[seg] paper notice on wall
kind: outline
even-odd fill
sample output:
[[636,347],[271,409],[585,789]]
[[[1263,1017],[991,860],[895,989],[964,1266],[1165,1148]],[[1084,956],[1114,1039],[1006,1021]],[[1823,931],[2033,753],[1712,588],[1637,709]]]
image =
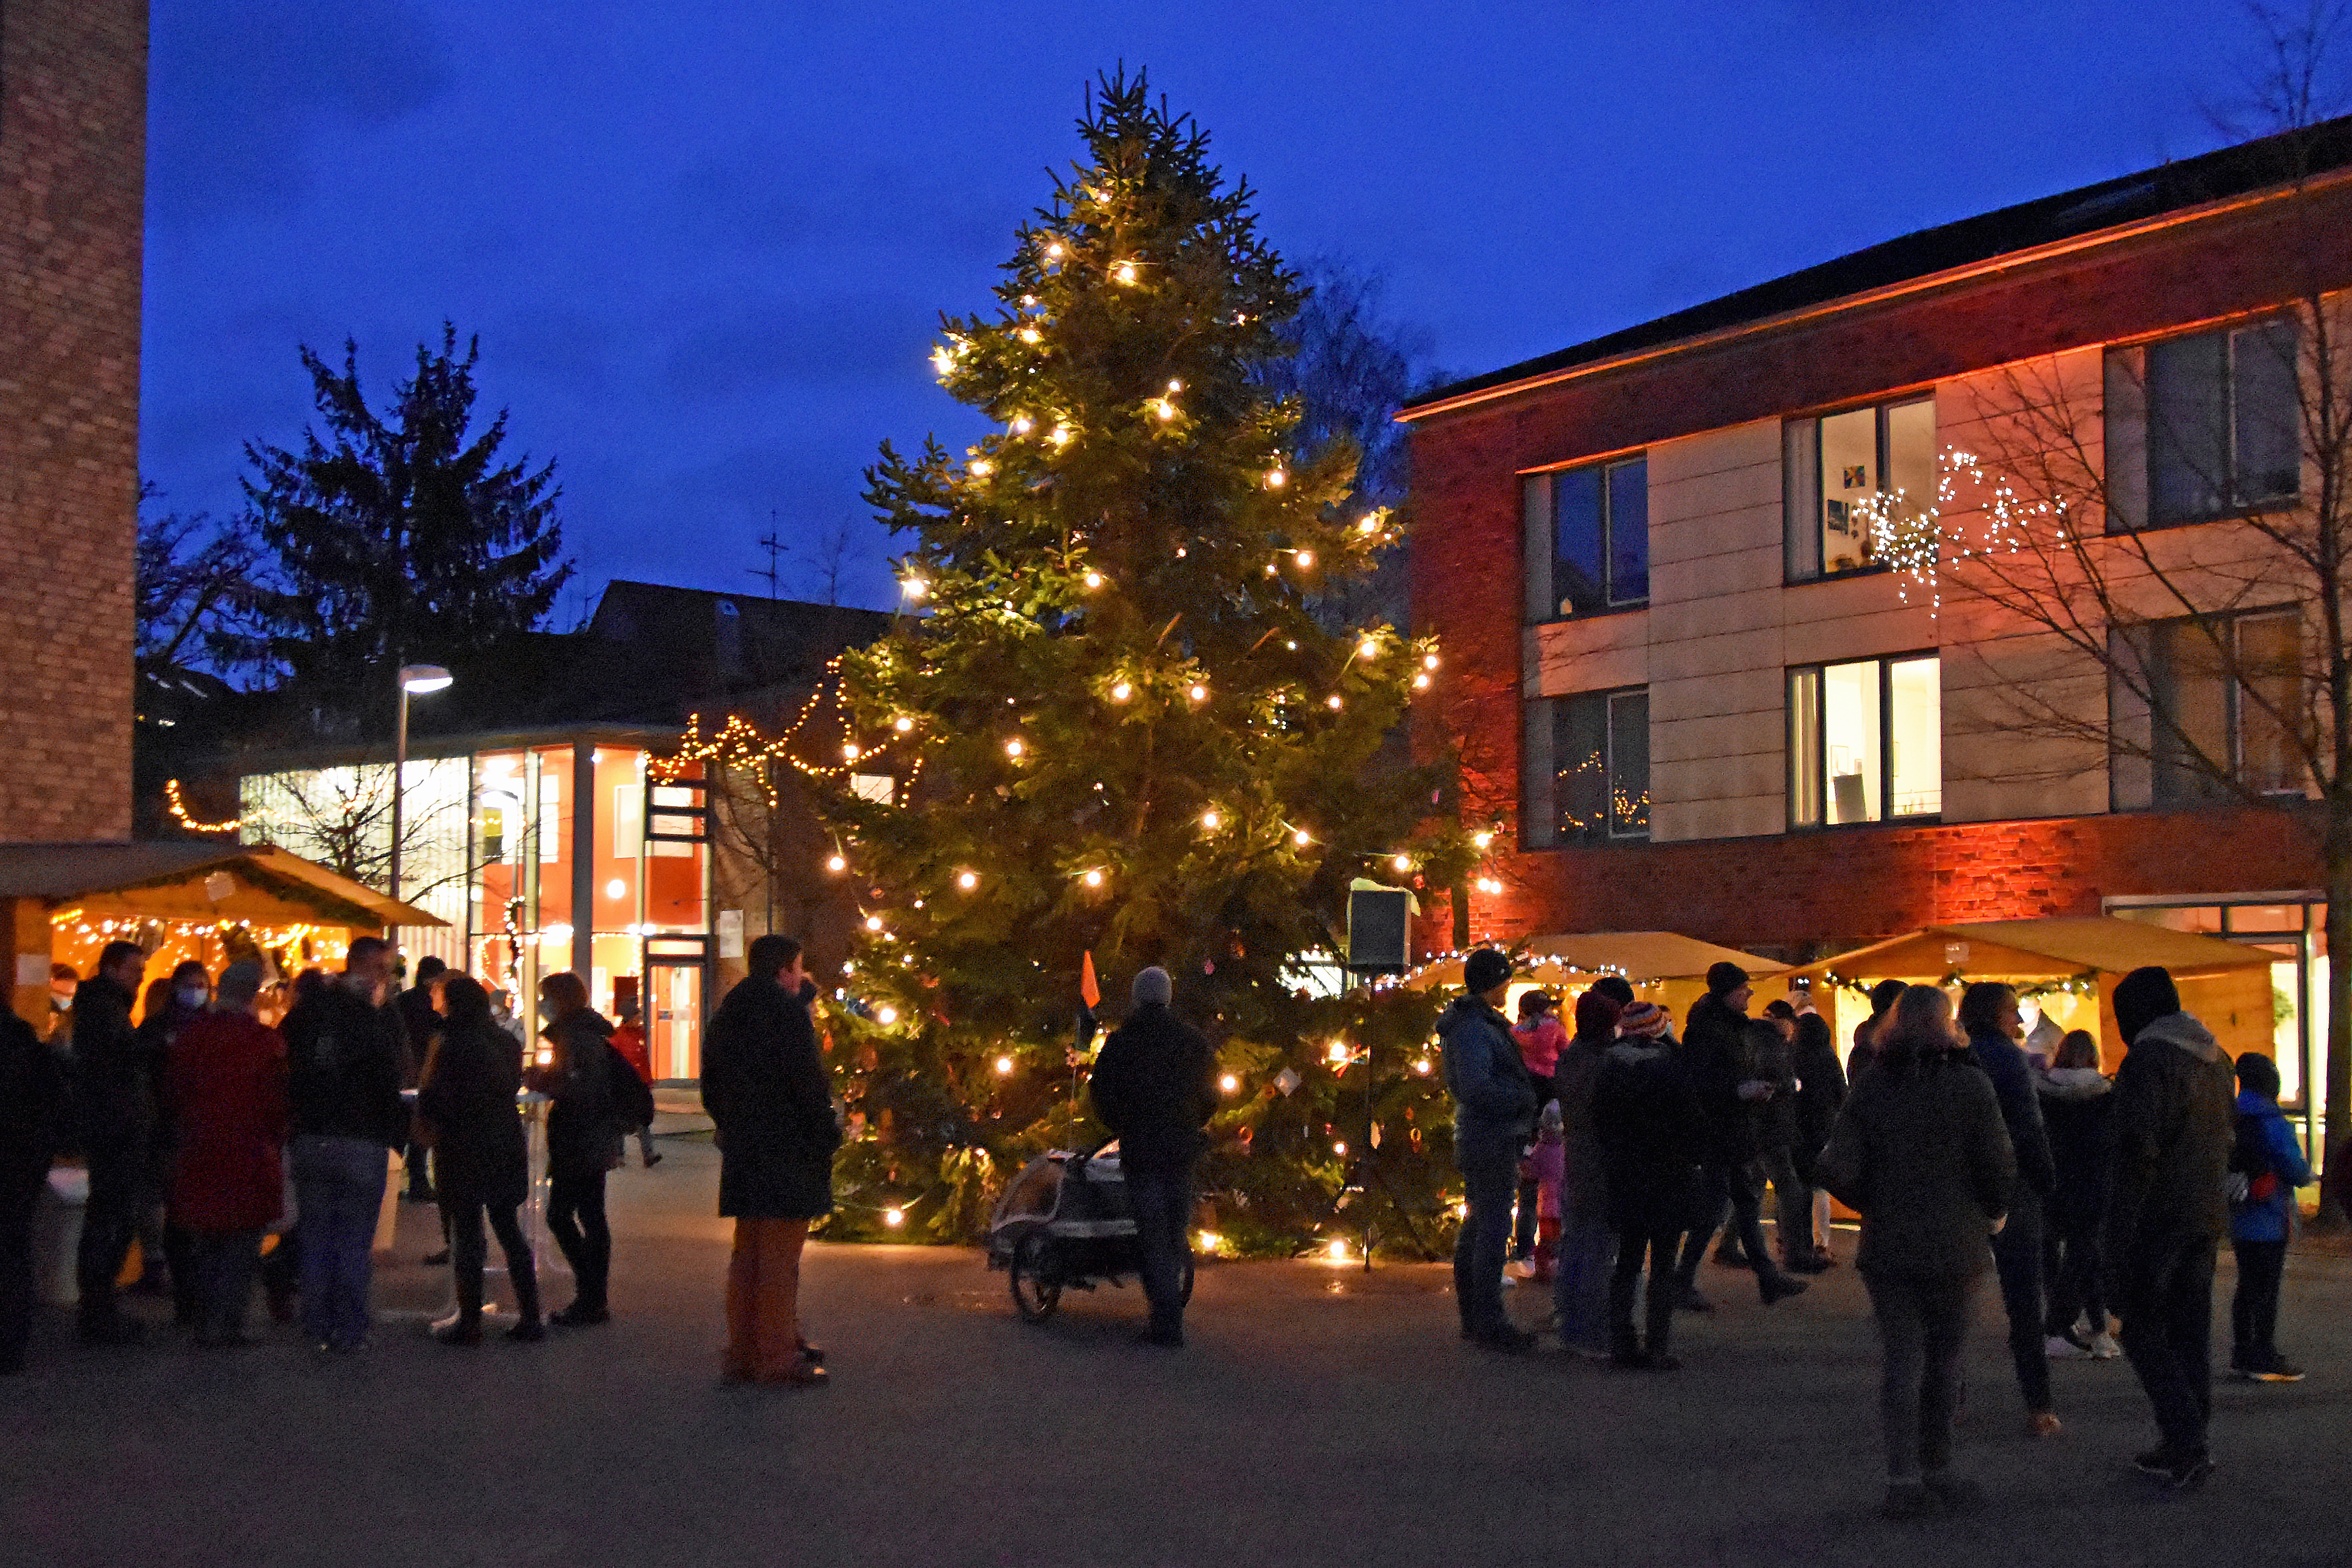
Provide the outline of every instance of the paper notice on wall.
[[716,928],[718,942],[718,956],[723,959],[741,959],[744,955],[744,932],[743,911],[740,910],[722,910],[718,911]]
[[40,986],[47,984],[51,962],[48,955],[41,953],[18,953],[16,958],[15,984],[19,987]]

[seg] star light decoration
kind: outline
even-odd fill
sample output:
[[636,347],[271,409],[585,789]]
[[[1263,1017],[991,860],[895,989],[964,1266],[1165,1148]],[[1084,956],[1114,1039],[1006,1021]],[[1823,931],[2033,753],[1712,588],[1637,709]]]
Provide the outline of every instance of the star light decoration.
[[[1989,468],[1977,454],[1955,447],[1938,453],[1937,499],[1932,504],[1916,504],[1903,489],[1874,492],[1854,503],[1854,512],[1873,543],[1876,558],[1898,574],[1898,595],[1907,604],[1913,585],[1927,593],[1931,612],[1940,612],[1940,567],[1947,557],[1962,560],[2034,548],[2029,537],[2047,531],[2058,552],[2071,551],[2076,544],[2064,497],[2029,498],[2009,476]],[[1959,498],[1965,488],[1978,503],[1970,510],[1982,520],[1973,540],[1949,519],[1963,514]]]

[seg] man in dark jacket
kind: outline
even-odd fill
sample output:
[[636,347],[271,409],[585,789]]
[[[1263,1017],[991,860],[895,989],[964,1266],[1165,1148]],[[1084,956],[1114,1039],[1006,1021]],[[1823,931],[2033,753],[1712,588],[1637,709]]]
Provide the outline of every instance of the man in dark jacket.
[[1816,1164],[1847,1093],[1847,1080],[1827,1020],[1805,999],[1798,1011],[1791,1062],[1800,1085],[1796,1099],[1797,1140],[1793,1152],[1797,1173],[1811,1192],[1809,1238],[1815,1263],[1824,1268],[1832,1264],[1829,1195],[1819,1181]]
[[[433,1037],[441,1029],[441,1017],[435,1008],[433,993],[436,982],[447,972],[446,963],[436,956],[427,955],[419,960],[415,970],[415,983],[399,994],[397,1004],[409,1052],[407,1088],[416,1088]],[[405,1201],[428,1204],[436,1200],[429,1146],[412,1141],[403,1156],[406,1173]]]
[[1708,1240],[1723,1221],[1727,1203],[1740,1242],[1757,1275],[1760,1297],[1767,1306],[1803,1291],[1807,1284],[1777,1267],[1764,1243],[1760,1215],[1761,1184],[1756,1165],[1761,1147],[1760,1118],[1767,1099],[1781,1091],[1775,1083],[1756,1074],[1746,1037],[1746,1009],[1753,994],[1748,975],[1740,966],[1725,960],[1709,967],[1706,991],[1688,1013],[1682,1046],[1687,1074],[1699,1091],[1706,1118],[1706,1135],[1699,1210],[1685,1240],[1676,1275],[1681,1305],[1704,1311],[1706,1304],[1696,1287],[1696,1271]]
[[1215,1057],[1204,1035],[1171,1012],[1172,983],[1167,970],[1154,965],[1139,972],[1132,984],[1130,1016],[1108,1037],[1092,1071],[1089,1087],[1097,1115],[1118,1139],[1120,1162],[1138,1228],[1142,1282],[1150,1308],[1150,1322],[1141,1338],[1149,1343],[1175,1347],[1182,1345],[1183,1274],[1188,1258],[1192,1167],[1204,1143],[1202,1130],[1215,1108]]
[[34,1295],[33,1228],[37,1201],[64,1138],[68,1097],[64,1065],[30,1026],[14,1012],[0,1008],[0,1376],[23,1371]]
[[2018,1181],[2006,1224],[1991,1244],[2010,1331],[2009,1342],[2015,1372],[2027,1409],[2029,1430],[2036,1436],[2054,1436],[2061,1425],[2054,1413],[2044,1331],[2047,1314],[2043,1259],[2046,1203],[2054,1186],[2054,1168],[2031,1068],[2020,1045],[2024,1026],[2014,989],[1998,982],[1978,982],[1967,986],[1958,1006],[1958,1024],[1969,1039],[1960,1059],[1981,1069],[1991,1081],[2011,1142]]
[[129,1016],[146,961],[137,944],[117,941],[102,950],[96,973],[80,983],[75,994],[73,1075],[79,1135],[89,1173],[89,1195],[78,1250],[79,1328],[86,1342],[121,1343],[138,1339],[140,1325],[121,1315],[115,1287],[136,1230],[161,1090],[153,1064],[143,1056]]
[[1470,952],[1465,963],[1465,994],[1452,1003],[1438,1023],[1446,1085],[1455,1105],[1454,1152],[1465,1183],[1467,1215],[1461,1227],[1453,1266],[1463,1338],[1514,1352],[1531,1349],[1535,1339],[1511,1324],[1502,1304],[1501,1285],[1519,1158],[1538,1110],[1532,1079],[1500,1006],[1507,996],[1512,966],[1507,955],[1489,947]]
[[2158,1447],[2137,1457],[2137,1467],[2179,1489],[2200,1486],[2211,1470],[2207,1437],[2210,1409],[2210,1336],[2215,1253],[2228,1228],[2226,1182],[2234,1130],[2233,1066],[2205,1026],[2180,1010],[2179,994],[2167,970],[2151,965],[2130,973],[2116,987],[2114,1010],[2127,1050],[2113,1095],[2109,1204],[2101,1233],[2101,1276],[2107,1305],[2122,1314],[2122,1345],[2149,1399],[2162,1436]]
[[288,1045],[293,1176],[297,1193],[302,1322],[307,1338],[322,1348],[349,1352],[361,1347],[368,1331],[373,1240],[388,1176],[388,1152],[407,1143],[411,1117],[402,1094],[405,1052],[398,1014],[379,1001],[388,982],[392,951],[383,939],[362,936],[352,941],[343,973],[295,1007],[282,1026]]
[[723,1369],[729,1380],[814,1385],[827,1381],[822,1353],[803,1336],[798,1315],[799,1268],[810,1223],[832,1211],[832,1158],[841,1141],[829,1084],[808,1009],[815,989],[803,972],[800,942],[771,932],[750,944],[748,976],[730,991],[713,1017],[703,1052],[700,1085],[704,1107],[713,1120],[722,1157],[719,1214],[736,1220],[727,1292],[729,1340]]

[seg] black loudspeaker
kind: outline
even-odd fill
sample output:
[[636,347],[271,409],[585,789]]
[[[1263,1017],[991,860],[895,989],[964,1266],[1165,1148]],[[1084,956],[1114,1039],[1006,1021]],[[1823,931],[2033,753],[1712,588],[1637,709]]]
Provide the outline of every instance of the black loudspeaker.
[[1348,968],[1364,973],[1402,973],[1407,967],[1411,894],[1405,890],[1357,889],[1349,892],[1348,932]]

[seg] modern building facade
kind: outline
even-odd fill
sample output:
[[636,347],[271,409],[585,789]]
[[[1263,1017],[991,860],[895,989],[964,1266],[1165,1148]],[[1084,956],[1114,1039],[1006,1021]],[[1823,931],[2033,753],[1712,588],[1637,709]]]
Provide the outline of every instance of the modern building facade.
[[[2139,603],[2111,635],[2137,638],[2165,720],[2027,621],[1954,594],[1926,540],[1957,452],[2016,448],[2023,427],[2085,468],[2108,511],[2075,528],[2169,531],[2154,548],[2181,561],[2243,548],[2227,518],[2308,504],[2312,477],[2294,441],[2297,298],[2352,289],[2352,121],[2285,142],[2254,143],[1917,234],[1531,362],[1443,387],[1410,406],[1416,512],[1412,566],[1416,630],[1439,634],[1447,656],[1425,739],[1462,747],[1465,812],[1498,825],[1498,855],[1456,913],[1471,936],[1662,928],[1797,962],[1933,923],[2109,912],[2221,934],[2273,951],[2280,1067],[2308,1120],[2326,967],[2316,818],[2261,702],[2191,657],[2173,632],[2182,613],[2244,606],[2230,635],[2252,651],[2308,636],[2301,610],[2226,561],[2207,575],[2211,603]],[[2157,742],[2189,731],[2248,786],[2224,798]],[[2020,691],[2042,706],[2036,724],[2014,714]]]

